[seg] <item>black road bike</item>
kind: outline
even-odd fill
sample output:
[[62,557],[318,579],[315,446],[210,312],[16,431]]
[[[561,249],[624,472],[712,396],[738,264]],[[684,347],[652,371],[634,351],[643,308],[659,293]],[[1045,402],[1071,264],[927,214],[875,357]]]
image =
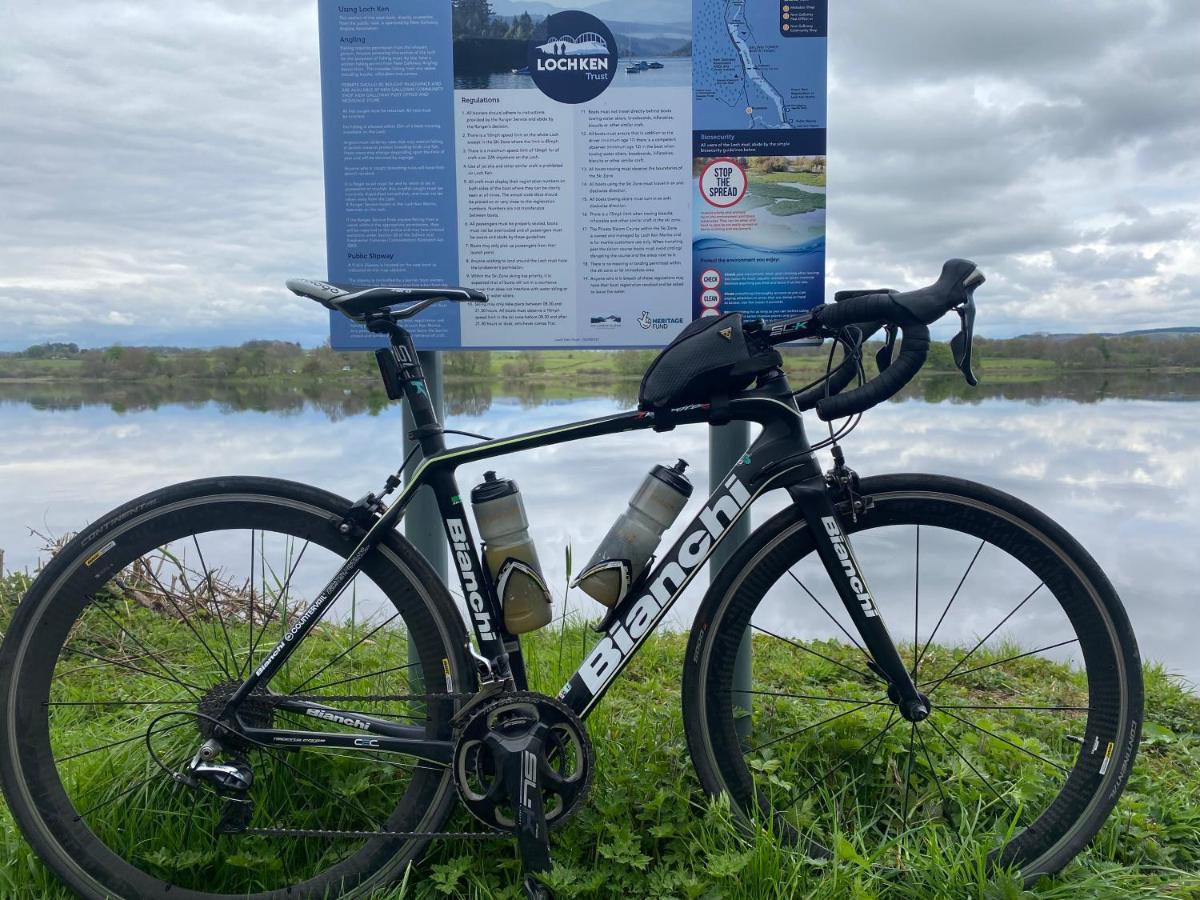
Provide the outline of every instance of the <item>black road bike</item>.
[[[982,843],[990,861],[1030,879],[1060,870],[1098,832],[1126,783],[1138,744],[1143,697],[1136,639],[1112,585],[1086,551],[1050,518],[1011,496],[961,479],[913,474],[859,477],[846,466],[837,438],[810,446],[800,412],[813,408],[823,421],[846,420],[895,395],[925,363],[930,324],[953,309],[961,319],[953,356],[970,384],[974,289],[984,278],[970,261],[950,260],[935,285],[912,292],[850,291],[804,315],[770,324],[730,315],[695,321],[657,359],[644,380],[639,410],[447,449],[405,320],[438,301],[483,302],[471,289],[360,288],[294,280],[289,287],[389,338],[378,357],[388,395],[410,403],[421,457],[414,474],[354,503],[313,487],[268,478],[214,477],[144,494],[81,531],[39,574],[16,613],[0,653],[0,775],[11,810],[32,847],[62,881],[85,898],[363,898],[406,876],[433,840],[517,839],[529,896],[547,896],[535,876],[550,865],[548,834],[585,801],[595,761],[584,721],[738,520],[767,492],[784,491],[786,505],[739,546],[703,595],[688,642],[682,688],[686,741],[703,788],[728,798],[736,820],[813,856],[829,856],[847,831],[877,839],[876,863],[899,870],[930,847]],[[457,466],[529,449],[625,432],[734,420],[757,422],[761,432],[674,543],[604,616],[598,642],[556,697],[531,692],[519,638],[508,632],[454,478]],[[468,622],[440,577],[395,527],[420,486],[436,495]],[[800,391],[789,386],[776,344],[825,338],[843,346],[842,362]],[[815,602],[841,640],[804,640],[789,624]],[[895,642],[883,620],[912,601],[912,641]],[[883,328],[887,337],[868,381],[861,360],[865,339]],[[751,631],[750,684],[734,678],[745,631]],[[835,466],[823,474],[812,451],[832,443]],[[1036,673],[1037,697],[1021,691]]]

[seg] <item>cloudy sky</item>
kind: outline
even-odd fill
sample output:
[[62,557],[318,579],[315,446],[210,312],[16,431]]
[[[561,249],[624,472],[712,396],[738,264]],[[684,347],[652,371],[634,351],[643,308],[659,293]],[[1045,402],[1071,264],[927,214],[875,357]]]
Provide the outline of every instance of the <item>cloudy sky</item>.
[[[1001,2],[858,0],[831,3],[829,161],[829,288],[880,285],[911,288],[931,280],[947,256],[970,256],[985,266],[991,280],[981,293],[980,333],[1001,336],[1037,330],[1086,331],[1200,323],[1200,4],[1194,0],[1008,0]],[[300,0],[152,2],[0,0],[0,351],[45,340],[210,345],[267,337],[318,343],[327,333],[324,312],[283,292],[286,276],[325,272],[316,6]]]

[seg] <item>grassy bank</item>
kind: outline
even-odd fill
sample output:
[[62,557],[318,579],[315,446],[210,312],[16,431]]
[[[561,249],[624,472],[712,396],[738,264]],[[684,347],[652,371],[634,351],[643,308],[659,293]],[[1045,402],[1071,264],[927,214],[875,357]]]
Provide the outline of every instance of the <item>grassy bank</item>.
[[[895,863],[895,847],[884,847],[868,822],[843,834],[835,861],[809,859],[761,835],[749,844],[738,838],[726,810],[703,799],[686,751],[678,695],[685,637],[669,633],[649,642],[587,725],[599,760],[590,803],[556,837],[557,868],[552,879],[562,897],[768,898],[773,897],[868,898],[1019,897],[1069,898],[1200,897],[1200,732],[1200,701],[1153,666],[1147,669],[1147,720],[1144,743],[1126,795],[1096,842],[1060,875],[1024,895],[1010,876],[984,874],[983,853],[965,839],[971,812],[987,802],[979,786],[945,748],[930,746],[933,762],[944,769],[956,826],[934,825],[942,840],[896,874],[878,868]],[[378,900],[412,897],[516,897],[518,864],[510,844],[444,844],[409,878],[407,886],[379,895]],[[1059,700],[1081,690],[1079,675],[1042,659],[1033,658],[960,682],[956,696],[974,701],[1012,695]],[[581,624],[555,625],[527,639],[534,688],[554,693],[595,638]],[[864,684],[829,662],[756,637],[756,671],[779,672],[845,697],[863,696]],[[8,864],[0,869],[0,896],[7,898],[66,897],[29,851],[4,808],[0,807],[0,850]],[[955,744],[978,768],[997,773],[1028,764],[1015,749],[967,732]],[[868,726],[844,720],[821,730],[805,752],[816,758],[854,746]],[[1038,720],[1013,738],[1030,747],[1054,746],[1064,739],[1054,721]],[[865,771],[866,796],[897,797],[896,772],[881,764]],[[77,741],[85,746],[114,726],[100,711],[79,717]],[[0,630],[6,630],[8,612],[27,583],[22,575],[0,581]],[[888,736],[872,762],[905,753],[907,734],[897,730]],[[377,655],[404,657],[402,634],[377,636]],[[334,782],[335,804],[364,796],[351,778]],[[329,649],[351,643],[344,629],[326,626],[318,638]],[[942,816],[927,782],[917,800],[935,820]],[[241,857],[246,865],[269,866],[271,858],[250,844]],[[829,657],[851,662],[853,649],[827,643],[819,649]],[[185,665],[196,651],[184,640],[171,659]],[[956,657],[952,648],[933,648],[930,665]],[[802,704],[779,710],[779,715],[813,715]],[[337,815],[337,805],[325,810],[299,809],[315,818]],[[450,827],[473,827],[461,813]],[[164,857],[162,866],[183,866],[179,858]],[[147,635],[161,627],[146,615]]]

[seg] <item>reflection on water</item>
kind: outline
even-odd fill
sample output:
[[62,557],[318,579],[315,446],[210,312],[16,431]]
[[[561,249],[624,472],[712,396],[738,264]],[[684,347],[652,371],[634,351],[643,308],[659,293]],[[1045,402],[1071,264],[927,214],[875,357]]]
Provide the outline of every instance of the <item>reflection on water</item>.
[[[901,399],[872,411],[845,445],[849,463],[864,475],[902,471],[941,472],[991,484],[1036,504],[1078,537],[1108,572],[1129,609],[1145,656],[1200,682],[1200,667],[1183,624],[1194,619],[1200,559],[1192,550],[1200,537],[1200,459],[1194,449],[1200,439],[1200,376],[1090,376],[1051,381],[984,385],[972,392],[953,377],[925,378]],[[258,474],[310,482],[353,498],[377,487],[400,462],[401,412],[369,384],[16,385],[0,383],[0,505],[0,541],[9,568],[34,565],[41,543],[28,529],[58,534],[76,530],[131,497],[173,482],[218,474]],[[637,433],[536,450],[460,469],[460,486],[467,489],[492,467],[520,483],[546,572],[561,598],[568,544],[577,560],[587,557],[651,465],[686,457],[697,486],[707,485],[707,433],[701,425],[662,434]],[[500,436],[631,408],[638,386],[632,381],[590,390],[525,382],[448,386],[449,425]],[[911,557],[872,553],[877,595],[887,617],[890,583],[911,583]],[[686,628],[701,592],[694,586],[671,614],[672,625]],[[807,608],[795,608],[792,632],[812,634],[820,623]],[[759,523],[782,503],[771,495],[753,513]],[[943,636],[959,640],[978,624],[964,620]],[[575,592],[570,602],[595,615],[599,607]],[[889,602],[902,621],[909,597],[896,595]],[[936,594],[940,584],[932,575],[928,590]]]
[[[0,380],[0,406],[15,405],[46,411],[67,411],[102,405],[118,413],[146,412],[171,405],[207,409],[218,413],[267,412],[278,415],[320,412],[333,421],[364,414],[377,415],[390,406],[383,389],[371,380],[340,383],[302,382],[293,384],[250,380],[241,382],[177,381],[166,383],[69,383],[65,382],[17,383]],[[919,399],[927,402],[978,405],[997,398],[1035,403],[1069,400],[1079,403],[1095,403],[1108,400],[1200,401],[1200,374],[1153,374],[1091,373],[1053,379],[981,384],[971,389],[956,375],[931,376],[913,383],[893,403]],[[634,379],[568,387],[553,382],[517,379],[498,381],[455,381],[445,386],[448,415],[480,416],[487,413],[495,396],[531,407],[598,398],[610,399],[618,408],[633,408],[637,403],[638,381]]]

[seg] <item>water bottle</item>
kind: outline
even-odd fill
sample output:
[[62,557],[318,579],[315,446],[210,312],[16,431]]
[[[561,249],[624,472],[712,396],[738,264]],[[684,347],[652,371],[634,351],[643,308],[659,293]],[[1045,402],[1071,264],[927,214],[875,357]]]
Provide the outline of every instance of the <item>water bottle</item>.
[[688,464],[682,458],[671,468],[661,465],[655,465],[629,501],[628,507],[611,527],[585,568],[573,584],[606,606],[611,607],[625,596],[644,571],[663,534],[677,518],[692,493],[693,487],[683,473]]
[[511,480],[498,478],[494,471],[487,471],[482,482],[471,491],[471,501],[480,534],[484,542],[484,561],[493,579],[502,605],[505,627],[511,634],[522,634],[546,625],[551,619],[551,598],[542,576],[535,547],[529,535],[527,518],[517,484]]

